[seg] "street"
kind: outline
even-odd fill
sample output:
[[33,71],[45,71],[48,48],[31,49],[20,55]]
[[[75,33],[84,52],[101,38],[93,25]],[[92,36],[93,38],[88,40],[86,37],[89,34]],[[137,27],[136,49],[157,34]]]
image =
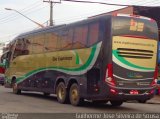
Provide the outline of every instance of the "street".
[[129,102],[125,102],[122,106],[118,107],[110,107],[112,106],[108,103],[105,105],[95,105],[88,102],[86,102],[83,106],[79,107],[76,107],[69,104],[62,104],[58,103],[56,97],[52,96],[43,96],[42,93],[22,92],[22,94],[21,95],[17,95],[12,93],[12,89],[5,88],[2,86],[0,86],[0,112],[3,113],[9,113],[7,112],[14,113],[129,113],[145,113],[143,112],[152,113],[156,113],[160,112],[160,96],[156,96],[152,99],[148,101],[144,104],[138,103],[135,101]]

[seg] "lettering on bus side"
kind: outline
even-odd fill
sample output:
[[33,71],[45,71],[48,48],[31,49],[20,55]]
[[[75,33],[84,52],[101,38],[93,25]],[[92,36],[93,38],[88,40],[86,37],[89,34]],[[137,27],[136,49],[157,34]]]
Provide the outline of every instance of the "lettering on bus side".
[[52,60],[55,61],[61,61],[68,60],[72,60],[72,57],[53,57]]

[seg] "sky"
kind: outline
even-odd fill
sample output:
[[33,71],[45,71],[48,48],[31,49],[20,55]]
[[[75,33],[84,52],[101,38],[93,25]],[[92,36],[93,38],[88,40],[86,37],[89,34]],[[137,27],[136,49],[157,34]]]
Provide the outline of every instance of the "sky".
[[[37,22],[41,24],[42,24],[49,20],[49,17],[50,5],[42,0],[0,0],[0,43],[6,43],[11,40],[16,36],[21,33],[32,30],[40,27],[37,26],[37,25],[18,13],[14,11],[10,11],[4,9],[6,8],[10,8],[16,10],[24,15]],[[63,2],[54,4],[53,9],[53,16],[54,24],[57,25],[62,24],[66,24],[84,19],[88,17],[115,10],[123,7],[115,6],[98,4],[78,3],[69,2],[61,1]],[[154,6],[159,4],[160,6],[160,0],[82,0],[85,1],[89,1],[111,3],[119,4],[144,5],[149,5]],[[53,1],[59,2],[59,0],[55,0]],[[48,24],[44,24],[45,26]]]

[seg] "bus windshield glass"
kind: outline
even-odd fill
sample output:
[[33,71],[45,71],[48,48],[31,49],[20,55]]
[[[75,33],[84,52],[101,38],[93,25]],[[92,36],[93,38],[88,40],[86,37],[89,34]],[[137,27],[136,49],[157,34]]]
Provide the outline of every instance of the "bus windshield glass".
[[157,25],[155,21],[151,19],[147,18],[149,19],[134,17],[129,17],[115,16],[117,17],[113,17],[113,22],[112,26],[113,32],[113,36],[128,36],[139,37],[149,39],[158,39],[157,29]]

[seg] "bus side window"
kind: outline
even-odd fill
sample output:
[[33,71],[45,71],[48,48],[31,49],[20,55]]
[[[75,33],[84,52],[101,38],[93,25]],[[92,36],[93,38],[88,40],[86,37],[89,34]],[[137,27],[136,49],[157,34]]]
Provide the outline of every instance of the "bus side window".
[[89,26],[89,31],[88,35],[89,33],[88,46],[92,46],[93,45],[99,41],[98,36],[99,38],[99,23],[97,22],[95,23],[91,23]]
[[25,49],[23,49],[27,51],[25,51],[27,56],[27,54],[32,54],[33,52],[32,53],[32,48],[33,36],[29,36],[31,37],[27,37],[25,40]]
[[30,54],[29,47],[30,43],[28,39],[23,39],[23,48],[22,55],[26,55]]
[[73,36],[74,32],[73,28],[70,28],[68,32],[67,38],[68,40],[67,48],[71,50],[72,48],[72,47],[73,43],[72,45],[73,40]]
[[53,32],[49,32],[51,33],[46,33],[44,38],[45,46],[46,47],[44,47],[46,52],[55,51],[56,51],[57,47],[57,41],[58,37],[57,33]]
[[43,53],[44,51],[44,34],[39,35],[41,34],[38,34],[34,35],[34,36],[32,44],[32,51],[34,54],[39,53]]
[[[73,30],[72,30],[64,29],[66,30],[60,31],[58,42],[57,46],[58,45],[60,50],[71,50],[72,48],[72,42]],[[72,35],[71,37],[69,36]]]
[[28,55],[29,54],[28,45],[29,41],[28,40],[23,38],[24,39],[18,39],[17,44],[16,44],[13,56],[13,59],[17,57],[17,56],[24,55]]
[[13,59],[17,57],[18,56],[22,55],[23,47],[23,43],[22,39],[17,39],[17,41],[14,52],[13,57]]
[[88,30],[88,26],[78,26],[80,27],[76,27],[74,30],[74,34],[73,45],[73,49],[78,48],[83,48],[87,47],[86,43],[87,45],[87,38]]

